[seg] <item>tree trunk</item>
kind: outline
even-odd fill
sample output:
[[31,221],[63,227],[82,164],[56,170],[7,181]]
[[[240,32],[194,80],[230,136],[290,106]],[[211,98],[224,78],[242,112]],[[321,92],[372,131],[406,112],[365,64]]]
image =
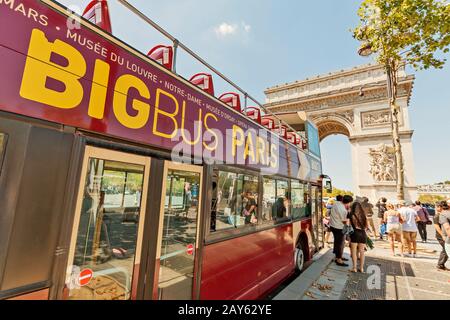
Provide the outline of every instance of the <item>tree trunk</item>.
[[396,182],[397,200],[404,200],[404,176],[403,159],[400,139],[399,130],[399,122],[398,118],[400,110],[396,103],[397,93],[397,64],[395,61],[391,61],[391,62],[387,64],[387,69],[388,85],[390,92],[389,96],[389,100],[392,122],[392,126],[393,144],[395,152],[396,172]]

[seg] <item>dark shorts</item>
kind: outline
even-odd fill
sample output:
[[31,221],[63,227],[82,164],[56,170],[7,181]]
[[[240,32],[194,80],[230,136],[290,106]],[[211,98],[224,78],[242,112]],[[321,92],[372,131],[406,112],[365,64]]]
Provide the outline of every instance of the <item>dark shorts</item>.
[[354,229],[354,232],[350,235],[350,239],[352,243],[358,243],[365,244],[367,239],[367,235],[365,231],[364,230]]

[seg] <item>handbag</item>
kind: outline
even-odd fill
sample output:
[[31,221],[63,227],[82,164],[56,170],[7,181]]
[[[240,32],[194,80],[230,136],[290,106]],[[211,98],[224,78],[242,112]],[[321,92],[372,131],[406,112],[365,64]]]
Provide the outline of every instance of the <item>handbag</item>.
[[354,233],[354,230],[352,226],[350,225],[344,225],[343,229],[342,230],[343,234],[346,235],[350,235]]

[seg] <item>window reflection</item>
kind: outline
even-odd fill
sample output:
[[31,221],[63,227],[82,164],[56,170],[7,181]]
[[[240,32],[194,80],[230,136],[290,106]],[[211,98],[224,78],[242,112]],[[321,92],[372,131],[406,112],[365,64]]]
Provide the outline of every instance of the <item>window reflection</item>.
[[257,208],[258,200],[258,177],[253,175],[243,174],[217,170],[215,173],[215,178],[213,182],[213,194],[211,216],[211,231],[221,230],[259,223],[258,222],[258,212]]
[[176,170],[168,170],[166,181],[166,194],[165,201],[163,230],[161,250],[158,292],[159,299],[191,299],[194,274],[194,260],[195,254],[194,249],[196,245],[198,211],[200,191],[200,173]]
[[274,179],[265,177],[263,181],[264,192],[263,193],[263,220],[267,221],[274,220],[279,220],[290,216],[290,202],[291,198],[289,190],[289,185],[288,181],[280,179]]
[[136,245],[143,182],[144,166],[92,158],[89,158],[88,169],[85,185],[74,257],[72,277],[77,277],[80,271],[90,268],[93,272],[93,278],[89,283],[83,286],[75,286],[70,289],[69,299],[117,300],[122,299],[128,299],[130,295]]
[[307,199],[305,199],[305,192],[307,192],[307,185],[305,185],[297,180],[291,180],[291,185],[292,207],[292,213],[293,219],[297,219],[306,216],[306,203]]
[[262,217],[263,221],[271,221],[276,215],[277,214],[273,215],[273,207],[276,201],[276,182],[274,179],[264,178],[263,183],[263,188],[262,213]]

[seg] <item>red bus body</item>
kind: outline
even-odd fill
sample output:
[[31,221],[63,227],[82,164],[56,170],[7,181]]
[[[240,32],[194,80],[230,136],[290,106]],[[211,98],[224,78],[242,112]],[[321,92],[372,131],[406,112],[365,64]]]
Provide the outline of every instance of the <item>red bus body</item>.
[[[69,247],[73,245],[70,228],[75,224],[76,208],[84,206],[83,189],[89,180],[80,173],[88,170],[88,152],[101,150],[118,157],[107,161],[122,162],[129,157],[137,158],[145,169],[146,198],[144,231],[141,235],[142,251],[138,252],[146,262],[132,264],[130,299],[158,299],[158,273],[162,259],[156,243],[162,242],[158,221],[164,208],[165,187],[169,163],[175,167],[172,151],[182,143],[172,139],[173,127],[193,133],[191,138],[182,137],[187,156],[193,161],[197,159],[193,145],[197,144],[203,152],[208,147],[203,141],[195,142],[196,124],[201,116],[202,133],[212,128],[226,136],[231,131],[238,143],[218,145],[217,150],[233,159],[228,164],[209,164],[207,156],[191,166],[201,180],[190,194],[197,192],[198,232],[182,257],[194,260],[192,299],[255,299],[262,298],[293,273],[297,266],[294,255],[301,252],[308,261],[321,246],[317,238],[319,231],[317,222],[321,214],[321,156],[297,148],[298,137],[290,141],[279,139],[273,120],[265,118],[261,126],[261,109],[249,106],[244,115],[240,111],[240,101],[232,102],[236,94],[223,95],[220,100],[233,106],[228,108],[215,98],[212,75],[199,73],[188,80],[172,73],[169,63],[163,66],[114,37],[83,21],[83,27],[76,31],[79,38],[66,38],[67,10],[56,2],[23,0],[24,6],[42,15],[41,20],[34,21],[14,11],[14,5],[0,4],[0,136],[0,212],[5,212],[5,222],[0,225],[0,250],[8,259],[0,257],[0,295],[0,299],[63,299],[67,297],[66,271],[69,263]],[[294,184],[302,185],[303,195],[297,198],[302,207],[302,215],[295,216],[289,193],[274,191],[277,199],[284,197],[285,215],[278,218],[276,209],[270,212],[271,218],[263,221],[262,205],[255,210],[257,221],[240,225],[235,221],[235,229],[216,231],[212,226],[213,215],[212,182],[216,172],[227,172],[239,177],[252,176],[260,204],[266,190],[262,186],[266,178],[286,185],[284,191],[290,191]],[[94,5],[101,6],[103,29],[110,32],[110,24],[106,1],[92,1],[85,14],[93,14]],[[82,37],[100,45],[106,52],[94,51],[78,43]],[[148,54],[154,59],[159,60],[165,48],[157,47]],[[77,71],[71,72],[68,61],[77,63]],[[286,127],[282,126],[280,136],[286,140]],[[125,256],[125,250],[116,250],[116,254]],[[130,220],[124,220],[120,222],[128,227]],[[136,206],[142,202],[136,194]],[[130,170],[138,171],[134,162]],[[63,55],[52,55],[58,49]],[[46,77],[46,72],[51,73],[54,78]],[[254,135],[263,132],[264,136]]]

